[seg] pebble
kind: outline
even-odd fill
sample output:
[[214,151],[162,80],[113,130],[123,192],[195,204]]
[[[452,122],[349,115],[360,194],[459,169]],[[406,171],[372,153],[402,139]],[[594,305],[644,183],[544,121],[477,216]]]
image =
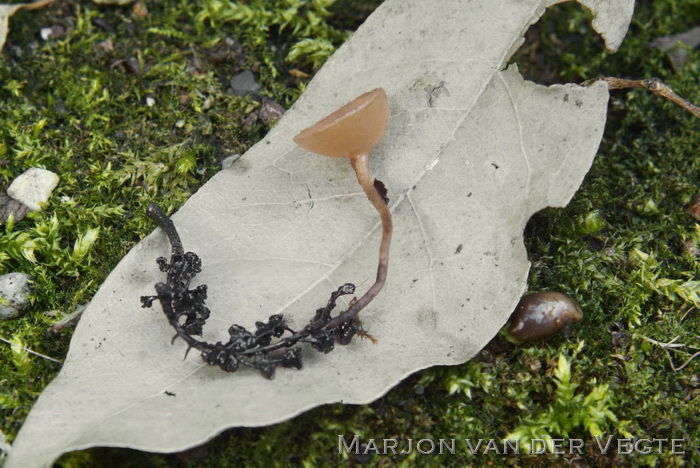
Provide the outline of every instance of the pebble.
[[10,273],[0,276],[0,319],[11,319],[19,316],[30,306],[30,300],[29,296],[34,288],[34,279],[29,275],[22,273]]
[[230,83],[232,92],[237,95],[243,97],[250,96],[259,97],[264,88],[256,81],[252,71],[246,70],[236,75],[232,78]]
[[276,102],[272,100],[267,98],[263,98],[262,102],[262,106],[259,112],[259,117],[265,125],[269,125],[270,123],[279,119],[285,112],[285,108]]
[[58,184],[59,180],[58,175],[48,170],[37,168],[31,168],[19,176],[14,179],[7,191],[9,196],[27,206],[30,210],[37,211],[41,211],[41,204],[48,202],[53,191]]
[[11,198],[4,192],[0,192],[0,225],[5,224],[11,215],[14,215],[14,223],[21,221],[25,217],[28,210],[28,207],[20,202]]
[[257,110],[252,112],[244,119],[243,123],[243,127],[247,130],[251,128],[257,121],[259,117],[259,111]]

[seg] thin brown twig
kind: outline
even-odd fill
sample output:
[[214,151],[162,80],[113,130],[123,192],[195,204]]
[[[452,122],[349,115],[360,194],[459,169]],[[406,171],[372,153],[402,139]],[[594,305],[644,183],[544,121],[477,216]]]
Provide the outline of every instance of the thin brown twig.
[[589,86],[594,83],[600,81],[604,81],[611,90],[638,88],[644,88],[651,92],[671,101],[692,114],[696,117],[700,118],[700,108],[684,99],[671,88],[658,78],[653,78],[641,80],[631,80],[614,77],[602,77],[586,81],[580,84],[583,86]]

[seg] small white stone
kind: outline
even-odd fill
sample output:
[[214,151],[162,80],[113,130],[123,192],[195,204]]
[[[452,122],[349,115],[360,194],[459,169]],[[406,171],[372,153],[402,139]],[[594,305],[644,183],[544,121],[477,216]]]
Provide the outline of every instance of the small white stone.
[[36,168],[32,168],[15,178],[7,190],[7,194],[14,199],[26,205],[30,210],[37,211],[41,211],[41,204],[48,202],[51,194],[58,184],[59,180],[59,176],[52,172],[44,169]]
[[40,30],[40,34],[41,38],[45,41],[49,40],[53,34],[53,29],[50,27],[45,27]]
[[29,294],[33,291],[34,282],[33,278],[29,275],[22,273],[10,273],[0,277],[0,319],[8,319],[18,317],[29,307],[30,303]]
[[146,97],[146,103],[148,107],[150,107],[154,106],[156,101],[155,100],[154,98],[149,96],[150,97]]

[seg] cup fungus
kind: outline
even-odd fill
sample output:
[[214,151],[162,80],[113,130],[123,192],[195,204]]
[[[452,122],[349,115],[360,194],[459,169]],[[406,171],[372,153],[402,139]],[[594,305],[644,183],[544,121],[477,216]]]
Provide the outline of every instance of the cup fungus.
[[377,88],[356,98],[310,127],[304,130],[294,137],[294,141],[304,149],[322,155],[349,159],[357,177],[359,183],[380,216],[383,228],[379,254],[379,261],[375,283],[369,289],[360,299],[352,302],[348,309],[330,321],[325,327],[329,329],[347,322],[356,316],[358,312],[368,305],[381,290],[386,280],[392,231],[392,217],[387,205],[386,190],[383,183],[377,180],[373,182],[369,172],[369,156],[384,136],[387,127],[389,111],[387,95],[382,88]]
[[570,324],[580,321],[583,317],[583,312],[577,303],[568,295],[556,292],[540,292],[523,296],[517,306],[513,314],[513,320],[507,332],[514,338],[521,341],[527,341],[545,338],[562,328],[566,329],[564,335],[568,336]]
[[350,159],[360,184],[380,216],[383,228],[376,281],[360,299],[351,301],[349,308],[335,317],[330,316],[338,298],[355,292],[355,286],[348,282],[332,293],[325,307],[316,310],[314,316],[305,327],[298,331],[290,329],[285,318],[279,314],[271,315],[267,322],[257,321],[253,331],[236,324],[229,327],[229,340],[210,343],[193,337],[202,335],[203,326],[211,313],[205,305],[207,286],[202,284],[190,290],[191,280],[202,270],[200,258],[193,252],[184,252],[183,245],[172,221],[154,202],[149,205],[147,213],[164,231],[171,245],[171,255],[169,260],[163,257],[157,259],[158,267],[167,274],[167,281],[155,284],[156,296],[141,296],[142,307],[150,307],[156,299],[160,302],[164,313],[177,334],[172,339],[182,338],[190,348],[199,350],[204,361],[229,372],[235,371],[241,366],[251,367],[259,370],[268,378],[272,379],[278,366],[302,369],[302,350],[296,344],[309,343],[315,350],[325,353],[332,351],[336,341],[347,345],[355,334],[372,339],[353,318],[381,291],[386,279],[392,228],[391,214],[387,206],[386,191],[382,182],[370,178],[368,164],[369,155],[382,138],[386,130],[388,117],[388,99],[383,89],[376,89],[359,97],[295,137],[295,141],[305,149],[325,155]]

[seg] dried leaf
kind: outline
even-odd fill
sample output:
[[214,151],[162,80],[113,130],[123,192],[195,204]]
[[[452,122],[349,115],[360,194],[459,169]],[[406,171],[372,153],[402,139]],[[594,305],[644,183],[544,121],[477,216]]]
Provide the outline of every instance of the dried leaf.
[[[433,365],[461,363],[475,355],[502,327],[526,286],[529,265],[522,240],[524,226],[533,213],[547,206],[563,206],[570,200],[590,166],[603,134],[608,96],[606,84],[540,86],[523,80],[514,66],[503,70],[509,57],[521,45],[524,32],[554,0],[451,1],[448,9],[420,0],[386,0],[324,66],[295,105],[259,144],[207,183],[173,218],[186,248],[201,255],[203,272],[196,278],[209,286],[207,306],[213,311],[203,336],[209,342],[225,339],[231,322],[253,329],[255,322],[282,312],[294,329],[305,323],[339,285],[352,281],[361,295],[374,279],[381,228],[377,215],[358,186],[348,161],[309,154],[294,144],[292,136],[351,99],[375,87],[383,87],[389,96],[391,116],[387,135],[372,156],[372,172],[387,185],[395,227],[388,281],[383,291],[361,314],[364,326],[378,341],[357,340],[324,356],[306,350],[304,370],[279,369],[273,382],[245,369],[230,374],[205,364],[194,352],[183,361],[186,345],[178,340],[171,347],[172,329],[160,312],[140,309],[139,296],[153,294],[153,284],[164,279],[154,260],[170,251],[160,229],[148,236],[122,260],[93,299],[78,326],[62,373],[45,389],[17,437],[6,468],[48,465],[64,451],[102,445],[129,447],[158,452],[180,451],[204,442],[229,427],[271,425],[328,402],[366,403],[378,398],[408,374]],[[611,47],[618,47],[630,20],[633,0],[579,0],[596,14],[596,27]]]
[[680,67],[688,62],[688,50],[697,47],[700,43],[700,26],[696,26],[684,32],[663,37],[661,37],[649,44],[648,46],[657,47],[667,52],[675,69]]
[[8,32],[8,18],[21,9],[25,9],[30,10],[42,7],[52,2],[54,0],[39,0],[32,3],[18,4],[0,4],[0,52],[3,49]]

